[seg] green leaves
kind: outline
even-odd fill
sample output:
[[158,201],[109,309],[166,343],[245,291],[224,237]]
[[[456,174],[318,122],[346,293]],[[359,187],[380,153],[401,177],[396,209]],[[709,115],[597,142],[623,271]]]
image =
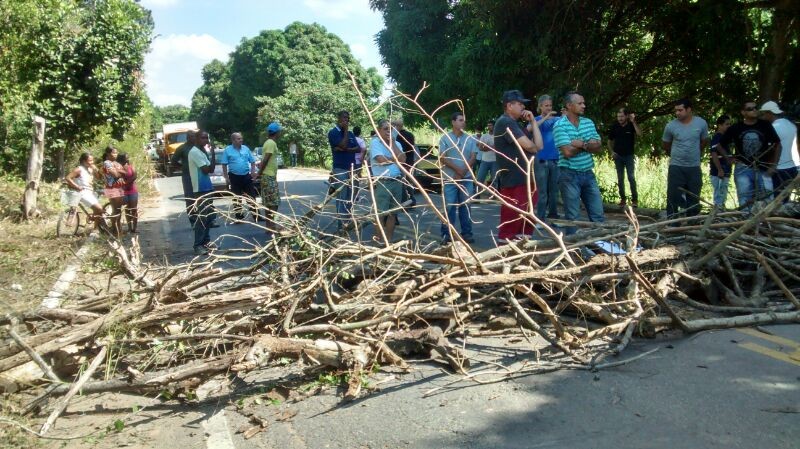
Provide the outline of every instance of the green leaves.
[[[13,157],[0,159],[5,170],[23,171],[28,144],[30,114],[41,115],[48,120],[47,130],[48,156],[53,157],[55,148],[74,152],[92,140],[103,126],[110,126],[113,134],[122,135],[142,108],[141,73],[145,55],[150,43],[153,25],[149,13],[133,0],[96,0],[92,2],[80,2],[69,0],[0,0],[0,23],[9,27],[0,26],[0,42],[4,43],[0,56],[0,64],[17,70],[0,72],[0,87],[7,86],[8,90],[0,88],[0,104],[3,108],[0,124],[0,141],[11,146]],[[26,110],[26,116],[6,113],[7,104],[14,110]],[[15,127],[8,136],[9,125],[20,121],[19,132]]]
[[286,129],[280,148],[285,151],[289,141],[294,140],[306,151],[311,150],[313,161],[323,163],[325,154],[330,153],[326,139],[327,130],[335,123],[335,112],[347,108],[356,114],[361,108],[346,71],[353,74],[367,98],[376,99],[384,82],[375,70],[366,70],[355,60],[346,44],[338,37],[328,32],[320,25],[295,22],[283,29],[263,31],[257,36],[242,41],[232,54],[227,65],[214,60],[203,68],[204,84],[195,93],[192,103],[192,113],[202,126],[217,136],[226,136],[234,130],[243,132],[246,143],[258,147],[264,140],[263,127],[273,120],[279,121]]

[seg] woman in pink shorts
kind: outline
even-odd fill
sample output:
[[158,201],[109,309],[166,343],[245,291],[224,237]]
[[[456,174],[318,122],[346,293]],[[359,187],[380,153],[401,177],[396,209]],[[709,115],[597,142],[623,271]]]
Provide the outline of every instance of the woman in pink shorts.
[[117,161],[123,167],[125,186],[123,187],[126,209],[125,214],[129,232],[132,233],[137,233],[138,215],[138,190],[135,182],[137,177],[135,169],[125,153],[118,155]]
[[124,171],[121,165],[117,162],[118,150],[110,145],[105,150],[103,156],[103,164],[101,169],[104,181],[104,193],[112,206],[113,210],[111,221],[114,232],[118,238],[121,234],[121,210],[125,199],[124,188],[125,184],[124,177]]

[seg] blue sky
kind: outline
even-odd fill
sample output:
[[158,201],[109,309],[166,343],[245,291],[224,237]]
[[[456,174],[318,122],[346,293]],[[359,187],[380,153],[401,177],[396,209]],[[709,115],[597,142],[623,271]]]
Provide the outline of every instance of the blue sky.
[[375,36],[383,27],[382,16],[370,9],[367,0],[297,0],[287,1],[261,0],[141,0],[141,4],[152,11],[156,34],[145,62],[145,80],[150,98],[157,105],[183,104],[189,106],[194,92],[201,84],[201,68],[214,58],[226,61],[229,54],[243,38],[250,38],[267,29],[283,29],[292,22],[318,23],[341,38],[365,67],[375,67],[386,77],[386,70],[380,64],[380,55],[374,41]]

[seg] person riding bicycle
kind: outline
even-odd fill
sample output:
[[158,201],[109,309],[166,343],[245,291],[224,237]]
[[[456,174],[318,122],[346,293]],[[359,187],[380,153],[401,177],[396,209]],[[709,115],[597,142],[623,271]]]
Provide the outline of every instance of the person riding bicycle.
[[125,183],[123,190],[124,196],[124,202],[126,206],[125,214],[129,232],[132,233],[137,233],[138,215],[138,190],[135,182],[137,177],[136,170],[124,152],[117,157],[117,162],[122,165],[124,174],[123,176]]
[[93,181],[97,176],[97,171],[94,165],[94,160],[92,154],[85,152],[80,155],[79,164],[76,168],[66,175],[65,182],[70,189],[78,192],[80,196],[80,201],[83,205],[91,208],[93,213],[92,218],[96,223],[103,214],[103,210],[93,190]]

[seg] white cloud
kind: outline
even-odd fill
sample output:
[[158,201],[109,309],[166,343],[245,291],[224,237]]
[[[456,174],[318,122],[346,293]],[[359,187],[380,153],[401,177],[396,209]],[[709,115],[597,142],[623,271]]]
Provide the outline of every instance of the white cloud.
[[189,106],[191,102],[191,98],[197,88],[202,84],[201,71],[203,66],[215,58],[226,62],[230,52],[234,51],[232,47],[207,34],[199,35],[171,35],[163,37],[158,37],[153,41],[150,53],[145,57],[145,78],[148,94],[155,105],[183,104]]
[[366,15],[374,13],[370,8],[368,0],[304,0],[303,3],[317,15],[328,17],[335,19],[346,19],[351,18],[355,15]]
[[362,62],[370,56],[369,51],[365,45],[361,43],[351,43],[350,48],[353,56],[362,61]]
[[168,8],[174,6],[178,4],[180,0],[141,0],[141,5],[147,9],[164,8]]

